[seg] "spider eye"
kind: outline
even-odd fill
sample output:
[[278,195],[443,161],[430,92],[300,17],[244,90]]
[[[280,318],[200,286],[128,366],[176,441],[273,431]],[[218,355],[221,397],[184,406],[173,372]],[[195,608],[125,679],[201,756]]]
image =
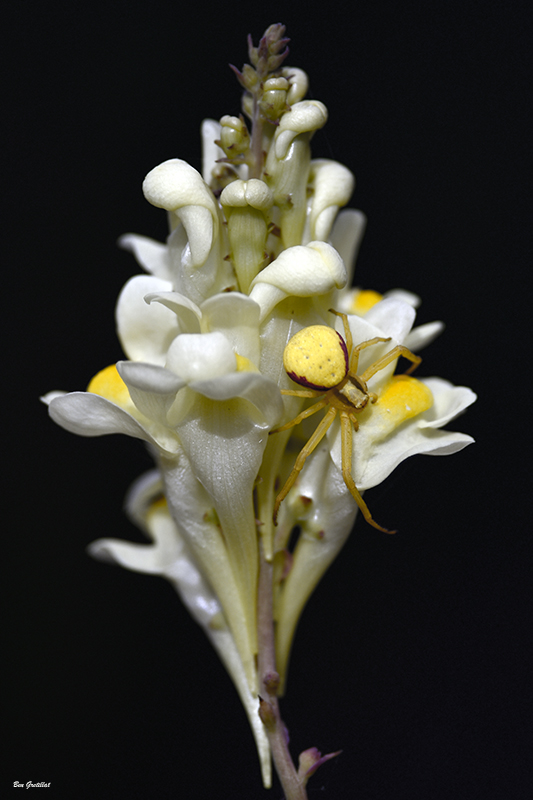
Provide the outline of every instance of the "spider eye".
[[317,325],[308,327],[303,329],[293,336],[285,347],[283,360],[285,369],[290,378],[300,385],[319,390],[328,390],[339,384],[348,374],[349,358],[345,341],[339,333],[333,329],[326,326]]

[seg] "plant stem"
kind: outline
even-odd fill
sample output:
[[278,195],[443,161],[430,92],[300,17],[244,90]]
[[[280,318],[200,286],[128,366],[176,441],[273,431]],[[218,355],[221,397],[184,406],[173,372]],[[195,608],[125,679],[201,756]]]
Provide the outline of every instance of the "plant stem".
[[276,670],[272,590],[272,564],[266,560],[261,547],[258,595],[258,635],[259,639],[258,658],[258,670],[260,685],[259,692],[261,700],[259,712],[268,736],[275,768],[285,794],[285,800],[308,800],[305,787],[295,768],[288,749],[286,730],[280,715],[277,691],[279,684],[279,676]]
[[255,90],[253,97],[253,107],[252,132],[250,148],[252,159],[249,169],[249,178],[261,179],[262,175],[263,163],[263,121],[259,107],[259,103],[261,88]]

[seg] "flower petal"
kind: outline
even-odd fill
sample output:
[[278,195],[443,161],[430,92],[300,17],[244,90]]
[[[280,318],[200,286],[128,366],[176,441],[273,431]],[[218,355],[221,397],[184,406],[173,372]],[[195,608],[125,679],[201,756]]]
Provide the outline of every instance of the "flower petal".
[[332,245],[339,253],[347,269],[347,285],[349,286],[352,281],[356,259],[366,226],[366,217],[362,212],[351,209],[344,209],[338,215],[333,226],[330,241]]
[[117,369],[127,387],[134,404],[145,417],[158,423],[164,427],[168,427],[167,414],[176,397],[177,392],[186,385],[185,381],[170,371],[162,367],[150,364],[123,361],[117,363]]
[[205,263],[218,233],[218,218],[216,202],[212,193],[200,174],[186,162],[180,159],[171,159],[164,162],[149,172],[143,183],[143,191],[147,200],[154,205],[176,214],[186,230],[189,243],[191,266],[198,267]]
[[[150,545],[140,545],[109,539],[100,539],[90,544],[88,551],[93,557],[116,562],[122,566],[135,571],[151,574],[158,574],[168,579],[173,585],[185,606],[213,644],[236,687],[249,719],[257,746],[265,785],[270,785],[270,751],[265,731],[257,713],[257,694],[251,691],[234,639],[224,620],[220,603],[202,574],[171,516],[165,502],[156,502],[144,511],[142,528],[148,531],[154,543]],[[160,478],[151,474],[147,480],[143,476],[142,487],[133,490],[141,493],[146,499],[150,488],[160,490]]]
[[170,281],[172,278],[170,261],[167,246],[148,237],[142,236],[135,234],[125,234],[119,238],[118,243],[120,247],[133,253],[137,261],[146,271],[163,280]]
[[172,311],[177,317],[180,332],[185,333],[200,333],[201,327],[202,313],[199,307],[183,294],[168,291],[170,292],[149,293],[144,298],[145,302],[149,305],[154,302],[159,303]]
[[[244,587],[240,579],[240,570],[235,569],[235,553],[231,553],[231,545],[226,536],[226,529],[220,516],[218,506],[202,483],[210,483],[209,474],[205,475],[197,466],[205,463],[203,450],[206,446],[205,461],[213,460],[212,473],[219,472],[214,481],[224,487],[226,476],[226,451],[216,441],[213,448],[208,434],[196,440],[193,433],[192,462],[180,451],[175,458],[162,457],[159,463],[165,486],[165,493],[171,514],[202,573],[220,601],[237,646],[250,688],[255,689],[255,670],[254,657],[256,646],[256,636],[252,617],[255,612],[255,602],[248,606],[250,587]],[[238,489],[235,495],[238,505],[244,495],[238,477],[234,472],[233,479]],[[242,545],[246,553],[246,543],[250,541],[249,532],[245,526],[241,531]],[[202,410],[196,406],[198,425],[202,423]],[[249,579],[254,583],[257,570],[249,572]],[[255,542],[255,520],[253,520],[254,538]],[[209,417],[204,417],[209,427]],[[219,492],[215,486],[215,498]],[[252,563],[256,558],[252,552]],[[194,464],[195,474],[190,465]]]
[[309,206],[307,232],[307,241],[312,240],[328,241],[334,221],[340,207],[344,206],[350,199],[355,183],[354,176],[349,169],[335,161],[326,159],[312,160],[309,178],[312,190],[312,194]]
[[207,118],[202,121],[201,128],[202,150],[202,176],[204,181],[209,184],[212,177],[212,171],[216,166],[218,160],[224,157],[224,151],[214,143],[220,138],[221,125],[217,120]]
[[416,316],[416,311],[411,305],[398,298],[392,297],[386,298],[376,304],[369,310],[365,316],[366,321],[382,331],[382,335],[391,337],[401,345],[411,329]]
[[222,332],[230,344],[234,352],[249,359],[253,363],[257,365],[259,361],[260,350],[259,329],[260,308],[252,299],[245,295],[235,292],[213,295],[202,304],[202,311],[206,318],[209,330]]
[[151,442],[151,437],[130,414],[101,396],[85,392],[73,392],[63,394],[52,399],[49,405],[49,413],[53,420],[67,430],[82,436],[97,436],[115,433],[122,433]]
[[176,338],[168,349],[166,367],[188,382],[197,380],[217,378],[230,372],[235,372],[237,368],[236,356],[224,334],[218,332],[200,334],[183,334]]
[[179,437],[196,476],[207,491],[217,512],[233,573],[237,582],[245,611],[244,617],[251,642],[256,634],[256,624],[255,615],[258,560],[256,523],[253,502],[253,489],[268,437],[265,430],[252,419],[245,401],[235,398],[220,402],[197,394],[195,402],[179,425]]
[[179,326],[175,314],[160,304],[148,305],[144,299],[145,295],[165,293],[172,289],[172,284],[152,276],[137,275],[131,278],[124,286],[119,296],[116,309],[117,332],[124,352],[133,361],[145,361],[163,366],[169,345],[179,332]]
[[252,289],[250,296],[261,308],[261,322],[265,319],[277,303],[288,296],[307,297],[326,294],[335,288],[340,289],[346,284],[346,269],[342,260],[336,250],[329,244],[322,242],[310,242],[307,246],[298,245],[286,249],[270,264],[258,274],[252,283]]
[[281,507],[279,527],[289,530],[297,523],[300,528],[300,534],[294,551],[291,569],[282,584],[276,606],[276,647],[277,667],[284,685],[286,680],[289,656],[295,629],[304,606],[318,583],[345,543],[353,526],[357,510],[357,505],[347,489],[340,471],[331,460],[327,443],[323,442],[307,460],[298,480]]
[[416,353],[425,347],[441,334],[445,327],[443,322],[439,321],[434,321],[417,327],[410,331],[405,338],[403,344],[411,350]]
[[223,401],[233,398],[242,398],[253,404],[261,413],[264,421],[255,420],[260,427],[273,427],[279,420],[283,412],[283,404],[277,384],[260,374],[251,372],[239,372],[225,375],[217,379],[202,380],[189,384],[191,389],[213,400]]
[[442,427],[465,411],[465,409],[476,401],[477,396],[469,387],[456,386],[445,380],[438,378],[428,378],[423,381],[433,393],[434,401],[432,408],[425,412],[424,417],[420,422],[420,427]]

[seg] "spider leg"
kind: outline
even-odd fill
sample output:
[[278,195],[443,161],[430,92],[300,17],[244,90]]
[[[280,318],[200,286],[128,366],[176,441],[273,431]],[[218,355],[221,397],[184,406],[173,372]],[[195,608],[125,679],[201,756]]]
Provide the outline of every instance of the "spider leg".
[[347,348],[349,354],[352,350],[353,342],[351,331],[348,322],[347,315],[344,313],[335,311],[334,309],[328,309],[330,313],[331,313],[341,318],[343,322],[344,331],[345,335],[345,341]]
[[320,410],[329,403],[326,398],[323,398],[303,411],[291,421],[277,428],[270,430],[269,434],[277,433],[289,429]]
[[310,389],[308,390],[280,390],[281,394],[293,396],[297,397],[310,398],[315,397],[319,394],[314,390]]
[[414,354],[406,347],[402,345],[397,345],[384,356],[369,367],[363,374],[359,376],[362,380],[366,382],[377,372],[384,368],[394,360],[400,356],[412,361],[413,363],[404,374],[409,374],[421,363],[422,359]]
[[309,439],[300,452],[297,458],[294,466],[284,486],[277,496],[274,504],[273,519],[274,525],[277,525],[277,518],[280,505],[291,489],[304,465],[307,458],[314,450],[320,442],[333,422],[337,412],[336,408],[331,406]]
[[349,371],[353,374],[357,374],[358,363],[359,359],[360,352],[367,347],[371,346],[380,342],[385,342],[390,341],[391,336],[387,338],[379,337],[375,337],[361,343],[354,348],[351,354],[350,361],[350,367]]
[[382,532],[392,534],[397,531],[391,531],[382,527],[374,521],[366,504],[356,486],[352,476],[352,424],[348,413],[340,410],[341,436],[341,448],[342,470],[343,477],[346,485],[356,502],[366,521],[371,525]]

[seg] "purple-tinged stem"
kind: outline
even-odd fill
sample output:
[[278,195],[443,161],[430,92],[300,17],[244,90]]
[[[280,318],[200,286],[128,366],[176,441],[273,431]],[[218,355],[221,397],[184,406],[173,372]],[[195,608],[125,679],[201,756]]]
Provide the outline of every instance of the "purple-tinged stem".
[[280,715],[277,693],[279,678],[276,667],[273,615],[272,584],[272,564],[266,561],[261,551],[258,594],[258,664],[260,704],[259,714],[264,724],[271,748],[273,761],[285,795],[285,800],[307,800],[307,792],[295,768],[288,749],[286,731]]

